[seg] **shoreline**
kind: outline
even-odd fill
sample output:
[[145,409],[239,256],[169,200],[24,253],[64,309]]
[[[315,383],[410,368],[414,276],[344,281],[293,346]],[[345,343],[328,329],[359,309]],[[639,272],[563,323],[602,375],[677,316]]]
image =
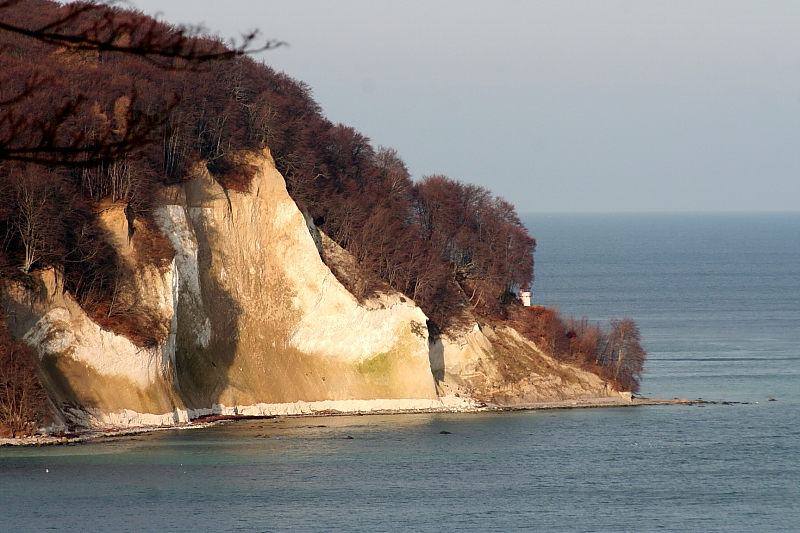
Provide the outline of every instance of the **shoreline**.
[[606,397],[608,398],[572,399],[549,402],[541,402],[522,404],[507,406],[498,406],[495,410],[507,411],[561,409],[586,408],[619,407],[632,407],[652,405],[671,405],[700,403],[703,400],[669,399],[635,398],[628,400],[622,398]]
[[662,405],[683,405],[701,403],[707,403],[701,400],[634,398],[630,401],[622,398],[606,397],[607,398],[573,399],[512,405],[502,405],[488,404],[478,407],[453,409],[449,408],[371,410],[367,412],[355,411],[341,411],[333,410],[302,414],[268,415],[213,415],[203,416],[182,424],[158,426],[141,426],[120,428],[84,429],[61,435],[39,435],[17,438],[0,438],[0,446],[15,446],[30,447],[80,444],[102,439],[140,435],[153,432],[201,429],[232,421],[283,418],[314,418],[334,416],[355,416],[434,413],[467,413],[523,411],[587,408],[632,407]]

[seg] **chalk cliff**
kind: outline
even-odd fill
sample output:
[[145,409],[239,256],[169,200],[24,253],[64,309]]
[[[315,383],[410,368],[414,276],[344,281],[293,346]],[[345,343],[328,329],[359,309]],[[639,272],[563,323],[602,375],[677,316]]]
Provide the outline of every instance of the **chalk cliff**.
[[430,354],[432,370],[437,379],[438,390],[442,396],[455,395],[468,397],[486,403],[501,405],[516,405],[572,399],[597,398],[620,395],[609,384],[596,375],[572,366],[561,363],[546,355],[533,343],[511,328],[486,326],[482,328],[475,324],[472,328],[442,336],[432,341]]
[[109,241],[118,251],[128,273],[126,295],[135,311],[151,316],[156,344],[143,347],[97,326],[62,287],[55,271],[39,272],[36,290],[12,284],[3,291],[3,304],[12,332],[35,349],[43,383],[68,423],[92,426],[160,425],[181,423],[204,414],[283,414],[338,410],[442,408],[446,405],[469,406],[475,402],[512,403],[616,395],[596,376],[558,363],[540,353],[534,345],[508,328],[475,328],[455,336],[429,340],[425,315],[413,302],[390,290],[361,303],[343,287],[320,256],[332,243],[317,239],[290,195],[268,152],[244,155],[257,170],[247,193],[224,190],[204,168],[189,182],[164,189],[153,217],[176,251],[171,264],[159,266],[145,260],[141,231],[130,233],[123,206],[109,206],[99,215]]

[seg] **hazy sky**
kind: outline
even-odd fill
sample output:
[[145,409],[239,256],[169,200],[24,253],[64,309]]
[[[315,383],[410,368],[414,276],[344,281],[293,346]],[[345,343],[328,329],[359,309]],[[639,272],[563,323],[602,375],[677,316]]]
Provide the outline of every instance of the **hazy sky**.
[[797,0],[613,1],[454,1],[134,0],[130,4],[171,23],[202,24],[212,33],[231,38],[258,27],[264,37],[289,42],[289,46],[257,56],[275,68],[309,84],[329,119],[354,127],[380,145],[397,148],[415,178],[435,173],[484,186],[515,204],[519,212],[665,211],[731,211],[800,210],[800,4]]

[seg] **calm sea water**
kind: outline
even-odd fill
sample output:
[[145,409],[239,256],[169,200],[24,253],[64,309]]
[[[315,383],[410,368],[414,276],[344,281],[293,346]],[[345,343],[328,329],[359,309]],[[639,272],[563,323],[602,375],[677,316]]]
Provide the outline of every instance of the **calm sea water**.
[[251,421],[199,430],[166,432],[81,445],[22,449],[0,448],[0,531],[214,532],[219,531],[356,531],[733,532],[800,531],[800,215],[537,215],[524,220],[539,241],[534,299],[539,303],[559,303],[564,313],[596,319],[630,316],[638,321],[650,356],[642,392],[651,396],[701,398],[721,403],[700,405],[501,413],[365,416]]

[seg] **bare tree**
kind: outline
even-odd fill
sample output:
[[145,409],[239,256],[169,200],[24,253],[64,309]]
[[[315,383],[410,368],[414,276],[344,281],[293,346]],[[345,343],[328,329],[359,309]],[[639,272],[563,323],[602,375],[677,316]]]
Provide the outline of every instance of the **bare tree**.
[[[13,437],[23,436],[32,433],[41,422],[48,411],[47,406],[47,397],[36,375],[27,350],[23,345],[11,339],[5,331],[0,331],[0,424],[6,427]],[[5,325],[3,321],[3,330]]]
[[619,320],[613,318],[610,323],[610,329],[605,347],[601,355],[601,365],[607,367],[611,376],[624,390],[628,390],[634,393],[638,391],[646,357],[646,352],[641,345],[640,331],[636,323],[630,317]]
[[[167,33],[164,24],[154,19],[128,11],[113,8],[114,2],[101,2],[90,0],[69,4],[54,17],[43,24],[32,26],[0,20],[0,29],[36,39],[42,42],[76,51],[118,52],[140,56],[154,61],[159,59],[182,60],[188,63],[175,65],[171,63],[158,65],[170,68],[188,68],[193,63],[229,59],[249,53],[265,51],[283,44],[277,41],[268,41],[260,48],[249,48],[258,35],[258,31],[252,31],[244,35],[240,44],[229,47],[220,42],[197,39],[203,34],[203,28],[195,26],[170,27]],[[26,0],[1,0],[0,12],[25,5]]]
[[44,171],[46,175],[29,169],[25,169],[15,176],[14,180],[10,183],[13,194],[13,199],[17,209],[11,220],[10,229],[20,240],[24,251],[24,258],[20,270],[26,273],[30,271],[33,265],[45,257],[48,250],[48,243],[52,238],[53,231],[57,224],[57,217],[54,216],[56,191],[58,180],[52,179],[53,171]]

